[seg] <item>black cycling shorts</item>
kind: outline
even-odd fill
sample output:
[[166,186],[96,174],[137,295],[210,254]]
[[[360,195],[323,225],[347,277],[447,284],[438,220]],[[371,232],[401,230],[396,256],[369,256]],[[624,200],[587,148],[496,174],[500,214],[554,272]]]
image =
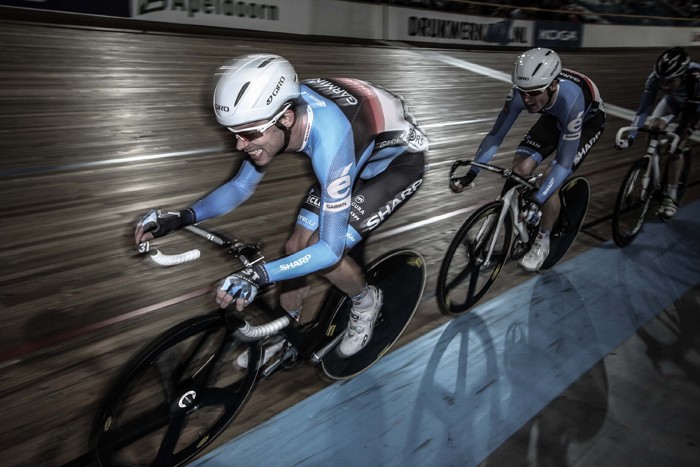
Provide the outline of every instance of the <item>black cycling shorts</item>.
[[[555,118],[549,115],[542,115],[529,131],[518,146],[528,148],[524,153],[530,154],[531,152],[538,153],[542,156],[542,161],[552,154],[558,146],[561,134],[557,126],[557,122]],[[583,123],[579,147],[572,165],[571,174],[580,166],[590,150],[600,137],[604,129],[606,117],[604,111],[598,111],[594,116]]]
[[[383,172],[368,180],[357,178],[352,193],[352,202],[349,219],[348,237],[346,242],[348,249],[366,237],[369,232],[375,229],[387,219],[417,191],[421,184],[425,165],[424,152],[412,153],[406,152],[396,157]],[[304,200],[301,210],[298,216],[297,223],[306,228],[313,230],[318,224],[318,218],[320,211],[320,205],[319,198],[320,186],[317,182],[310,189]]]

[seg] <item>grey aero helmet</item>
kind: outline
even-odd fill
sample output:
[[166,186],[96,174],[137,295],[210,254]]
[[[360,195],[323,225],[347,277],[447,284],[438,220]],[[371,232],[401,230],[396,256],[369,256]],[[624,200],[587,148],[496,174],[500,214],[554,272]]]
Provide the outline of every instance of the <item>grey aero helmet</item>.
[[529,50],[518,56],[515,62],[512,77],[512,83],[519,89],[525,91],[533,91],[542,90],[549,86],[561,72],[561,60],[557,53],[550,49],[544,48],[535,48]]
[[268,120],[276,116],[285,105],[300,96],[300,85],[294,68],[287,60],[280,56],[269,54],[253,54],[237,58],[231,64],[220,67],[218,71],[219,76],[214,93],[213,102],[216,119],[220,124],[230,127],[236,126],[260,120]]
[[680,47],[673,47],[664,51],[658,58],[654,66],[654,72],[657,77],[666,80],[675,78],[682,75],[687,71],[690,61],[690,57],[684,48]]

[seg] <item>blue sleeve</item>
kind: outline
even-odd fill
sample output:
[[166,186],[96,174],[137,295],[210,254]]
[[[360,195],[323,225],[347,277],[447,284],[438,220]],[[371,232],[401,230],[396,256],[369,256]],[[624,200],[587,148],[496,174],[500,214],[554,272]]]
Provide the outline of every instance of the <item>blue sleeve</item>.
[[[475,160],[482,163],[488,163],[493,158],[516,119],[524,108],[524,104],[521,97],[513,89],[508,96],[505,103],[492,128],[481,143],[476,153]],[[470,170],[479,173],[479,168],[473,166]]]
[[[266,263],[266,269],[271,282],[276,282],[306,275],[331,267],[341,259],[344,253],[352,195],[352,189],[357,173],[357,166],[355,161],[353,133],[349,121],[340,113],[332,118],[316,119],[318,134],[322,134],[323,138],[313,139],[313,146],[310,150],[314,170],[321,187],[319,225],[319,241],[312,245],[294,254]],[[366,149],[371,152],[373,144]]]
[[567,106],[557,119],[562,129],[555,160],[552,164],[552,170],[544,179],[535,197],[540,203],[544,203],[564,182],[569,176],[580,146],[580,142],[586,109],[585,104],[585,99],[582,93],[571,93]]
[[263,176],[264,172],[258,168],[249,160],[245,159],[238,172],[232,179],[219,187],[191,206],[195,213],[197,223],[229,212],[243,203],[252,195]]

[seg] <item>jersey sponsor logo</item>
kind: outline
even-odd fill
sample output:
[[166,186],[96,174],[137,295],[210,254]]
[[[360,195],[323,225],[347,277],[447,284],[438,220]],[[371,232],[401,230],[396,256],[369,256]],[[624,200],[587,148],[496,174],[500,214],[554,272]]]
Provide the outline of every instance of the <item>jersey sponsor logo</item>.
[[316,227],[316,223],[310,219],[305,216],[301,214],[299,214],[298,217],[298,221],[299,221],[304,224],[310,226],[311,228],[315,228]]
[[277,96],[281,88],[285,81],[285,77],[281,76],[279,80],[271,94],[267,99],[266,104],[269,105],[272,103],[274,97]]
[[342,170],[341,175],[330,183],[327,189],[328,194],[335,199],[343,198],[348,196],[350,192],[352,184],[351,178],[348,174],[353,164],[349,164]]
[[364,209],[357,203],[356,202],[352,202],[352,208],[357,211],[361,214],[364,215],[365,213]]
[[549,182],[544,191],[543,192],[543,196],[547,197],[549,193],[554,184],[555,181],[552,177]]
[[280,269],[284,271],[290,270],[308,263],[311,259],[311,256],[312,255],[308,254],[300,258],[289,263],[280,265]]
[[585,112],[580,112],[576,117],[576,118],[568,122],[567,127],[567,131],[570,133],[577,133],[580,135],[583,123],[583,113]]
[[314,195],[308,195],[306,201],[306,203],[312,205],[312,206],[320,208],[321,204],[320,203],[320,198]]
[[318,92],[328,98],[332,99],[338,106],[354,106],[358,104],[357,98],[341,87],[325,79],[316,79],[309,82],[314,84],[313,88]]
[[397,196],[383,207],[375,214],[368,218],[367,225],[368,230],[372,230],[377,227],[400,205],[411,195],[415,192],[422,183],[422,179],[420,179],[404,190]]
[[323,206],[323,210],[327,212],[337,212],[342,211],[350,207],[350,196],[340,201],[334,202],[325,202]]
[[357,195],[355,198],[355,202],[360,204],[364,202],[365,199],[363,195]]

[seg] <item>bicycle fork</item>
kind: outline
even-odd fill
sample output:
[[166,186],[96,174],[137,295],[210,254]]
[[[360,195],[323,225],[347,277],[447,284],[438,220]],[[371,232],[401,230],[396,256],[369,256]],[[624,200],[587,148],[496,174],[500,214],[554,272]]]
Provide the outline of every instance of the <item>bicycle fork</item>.
[[[506,217],[511,211],[517,213],[518,208],[517,203],[517,198],[515,195],[515,188],[511,188],[501,199],[503,202],[503,206],[500,212],[495,229],[489,244],[488,252],[482,264],[483,266],[488,267],[490,264],[491,258],[496,245],[501,228],[502,227]],[[527,241],[528,237],[526,230],[518,223],[514,221],[514,223],[519,234]],[[488,231],[492,223],[487,220],[481,228],[476,238],[478,238],[485,234],[483,233]]]

